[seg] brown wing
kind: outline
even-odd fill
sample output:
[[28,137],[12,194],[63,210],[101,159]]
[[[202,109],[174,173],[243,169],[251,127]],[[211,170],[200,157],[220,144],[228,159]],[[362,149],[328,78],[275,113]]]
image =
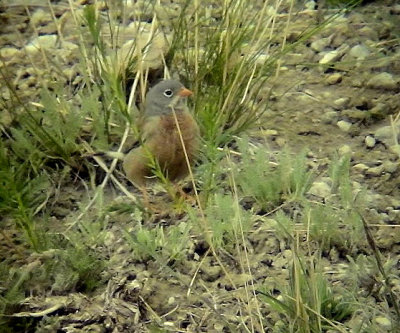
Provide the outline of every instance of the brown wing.
[[[181,141],[173,115],[164,115],[146,118],[142,127],[142,146],[131,151],[125,158],[123,165],[124,170],[128,178],[134,183],[138,185],[144,185],[148,177],[152,175],[152,171],[149,165],[150,163],[149,154],[151,154],[159,164],[167,177],[171,180],[182,178],[188,174],[188,168]],[[177,117],[183,140],[190,164],[194,162],[199,145],[199,128],[195,120],[189,112],[185,111],[177,114]]]

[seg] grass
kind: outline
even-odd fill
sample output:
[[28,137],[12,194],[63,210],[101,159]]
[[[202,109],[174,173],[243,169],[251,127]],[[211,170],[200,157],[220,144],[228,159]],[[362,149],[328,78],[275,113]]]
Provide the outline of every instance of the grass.
[[354,307],[350,300],[346,300],[347,294],[342,292],[338,293],[334,292],[332,287],[323,274],[320,268],[314,266],[320,260],[308,255],[307,259],[295,251],[293,251],[294,256],[290,264],[289,277],[289,284],[280,289],[281,295],[275,298],[271,293],[260,291],[260,294],[271,307],[285,318],[276,328],[278,332],[320,332],[329,329],[333,329],[339,332],[346,332],[346,328],[339,323],[348,318],[354,313]]
[[[292,43],[286,39],[294,8],[289,4],[282,24],[271,6],[266,1],[256,10],[249,11],[247,1],[227,1],[218,8],[203,6],[197,1],[185,1],[170,20],[163,19],[163,5],[143,1],[142,17],[125,3],[97,3],[80,8],[70,5],[67,18],[75,29],[77,69],[74,79],[61,75],[59,80],[50,79],[53,71],[60,74],[64,65],[44,48],[26,56],[30,66],[40,69],[38,93],[27,100],[12,77],[12,68],[0,67],[0,74],[11,98],[1,100],[1,106],[12,113],[12,126],[1,125],[0,160],[0,202],[2,253],[9,254],[0,264],[0,324],[3,330],[24,331],[52,324],[50,330],[65,324],[61,318],[83,311],[79,304],[90,298],[98,308],[107,309],[107,315],[100,310],[90,314],[93,322],[105,322],[132,329],[183,330],[192,326],[207,330],[296,332],[347,331],[380,331],[379,317],[393,333],[399,320],[397,278],[393,259],[379,251],[369,224],[360,213],[365,210],[364,191],[355,191],[351,180],[349,155],[333,156],[328,168],[310,165],[306,150],[294,153],[288,149],[276,152],[256,144],[244,133],[258,125],[267,111],[270,95],[263,92],[266,82],[279,73],[284,56],[312,35],[317,33],[342,12],[338,12],[316,27],[310,26]],[[173,187],[165,178],[161,182],[172,198],[166,199],[171,209],[159,212],[147,212],[138,202],[137,193],[128,189],[118,171],[117,158],[109,162],[87,157],[95,151],[115,150],[122,153],[139,135],[137,117],[148,86],[162,63],[165,76],[176,76],[195,92],[191,107],[201,127],[203,142],[200,161],[191,175],[196,193],[196,205],[172,195]],[[310,190],[317,179],[325,179],[331,191],[329,198],[312,198]],[[62,295],[70,300],[52,312],[52,307],[39,306],[38,298],[49,299]],[[122,26],[133,18],[143,23],[133,26],[128,44]],[[169,32],[165,54],[153,52]],[[133,304],[140,308],[139,320],[128,314]],[[50,15],[58,30],[60,42],[66,39],[54,15]],[[276,47],[278,30],[284,34]],[[25,7],[26,17],[31,18],[30,8]],[[49,3],[48,11],[58,8]],[[39,36],[39,25],[32,30]],[[163,176],[154,164],[156,175]]]

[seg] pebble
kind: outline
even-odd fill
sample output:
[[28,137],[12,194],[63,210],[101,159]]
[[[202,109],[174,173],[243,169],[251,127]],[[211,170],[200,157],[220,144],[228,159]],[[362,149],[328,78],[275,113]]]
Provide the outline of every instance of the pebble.
[[53,34],[54,35],[47,35],[39,36],[36,38],[30,43],[25,46],[25,49],[28,54],[34,54],[39,52],[40,48],[44,49],[44,50],[57,47],[56,46],[57,40],[57,35]]
[[320,52],[322,51],[331,44],[332,38],[333,35],[330,36],[325,38],[321,38],[317,40],[312,42],[310,46],[312,50],[317,51],[315,52]]
[[388,318],[381,316],[375,318],[375,322],[380,326],[384,328],[390,330],[392,326],[392,322]]
[[52,18],[51,14],[47,11],[45,13],[45,11],[41,9],[37,9],[32,15],[29,23],[36,27],[40,25],[44,25],[49,23],[52,22]]
[[372,136],[371,137],[370,135],[365,138],[365,143],[367,147],[372,148],[374,147],[376,143],[376,139]]
[[19,53],[19,50],[17,48],[11,47],[4,47],[0,49],[0,56],[5,59],[7,60],[10,59]]
[[355,164],[352,168],[359,172],[364,172],[370,168],[366,165],[362,163],[357,163],[359,164]]
[[387,104],[381,103],[377,103],[374,107],[369,110],[370,114],[376,117],[378,117],[382,118],[389,113],[390,110]]
[[369,49],[364,45],[362,44],[358,44],[351,48],[349,53],[350,55],[351,56],[359,60],[362,60],[368,57],[370,53]]
[[340,156],[344,156],[347,155],[352,154],[352,148],[348,145],[344,145],[340,147],[338,151]]
[[321,64],[326,64],[337,61],[346,53],[349,48],[350,47],[346,44],[341,45],[338,49],[325,53],[322,58],[319,62]]
[[357,30],[358,35],[374,41],[378,40],[378,32],[374,29],[368,26],[366,26]]
[[329,75],[326,80],[326,81],[329,85],[333,85],[341,82],[343,78],[342,74],[338,73],[334,73],[334,74]]
[[314,1],[310,1],[306,2],[304,6],[305,6],[306,9],[311,10],[315,10],[316,8],[316,2]]
[[367,87],[372,88],[378,89],[393,90],[397,88],[398,84],[391,73],[383,72],[372,77],[367,83]]
[[396,4],[398,5],[394,5],[390,10],[390,14],[395,15],[400,15],[400,4]]
[[310,188],[308,193],[316,196],[322,198],[326,198],[331,195],[331,187],[325,182],[322,181],[318,182],[314,182]]
[[331,124],[335,122],[337,122],[338,117],[338,113],[335,111],[326,111],[321,117],[321,121],[326,124]]
[[374,134],[374,137],[378,140],[384,143],[389,146],[394,145],[395,143],[395,131],[397,135],[397,138],[399,138],[400,128],[400,124],[397,124],[393,129],[392,126],[384,126],[376,130]]
[[396,210],[392,209],[388,212],[388,215],[391,221],[395,221],[399,219],[400,215],[400,210]]
[[266,137],[273,136],[277,136],[279,134],[277,130],[271,129],[267,129],[262,131],[261,130],[261,134],[264,136],[268,136]]
[[389,149],[394,153],[400,158],[400,145],[397,144],[389,146]]
[[370,176],[380,176],[385,170],[383,165],[378,165],[380,166],[373,167],[366,170],[366,174]]
[[349,132],[352,126],[352,123],[342,120],[341,120],[337,122],[337,126],[344,132]]
[[343,108],[347,107],[349,105],[350,99],[349,97],[341,97],[343,98],[336,99],[334,102],[334,104],[338,107],[342,109]]
[[386,172],[391,173],[393,173],[397,171],[399,165],[397,164],[399,163],[388,161],[390,160],[385,160],[382,164]]

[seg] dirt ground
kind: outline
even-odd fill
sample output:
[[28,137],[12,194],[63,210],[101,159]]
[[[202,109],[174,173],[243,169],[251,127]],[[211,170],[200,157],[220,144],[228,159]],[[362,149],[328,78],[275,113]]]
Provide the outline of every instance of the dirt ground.
[[[271,94],[267,111],[260,120],[257,127],[248,131],[253,144],[277,152],[288,146],[291,151],[306,149],[309,163],[315,166],[318,175],[310,193],[322,201],[327,169],[334,156],[351,155],[351,178],[355,186],[366,190],[367,207],[365,217],[371,225],[387,226],[374,230],[376,241],[385,258],[390,258],[397,271],[395,291],[399,292],[400,238],[399,220],[400,214],[400,178],[398,141],[400,129],[400,6],[395,1],[376,1],[357,7],[343,15],[281,59],[279,72],[267,81],[264,93]],[[187,238],[185,260],[163,263],[148,258],[134,259],[123,232],[134,230],[138,221],[150,226],[178,226],[182,231],[192,218],[187,212],[170,211],[162,214],[143,214],[140,210],[124,213],[123,208],[127,201],[119,191],[111,187],[106,189],[104,201],[112,204],[106,218],[106,226],[102,230],[102,259],[108,263],[101,271],[102,284],[89,293],[58,290],[56,281],[43,284],[48,287],[31,286],[16,321],[28,318],[32,319],[30,332],[246,332],[246,328],[255,332],[285,332],[281,316],[264,304],[257,304],[254,298],[243,304],[252,287],[279,290],[280,281],[287,281],[292,250],[273,230],[269,221],[270,216],[257,212],[251,216],[254,222],[248,236],[248,261],[251,265],[243,270],[243,263],[228,251],[219,251],[219,259],[212,255],[206,243],[193,236]],[[29,98],[30,92],[37,93],[40,83],[29,61],[14,55],[36,36],[22,6],[0,5],[1,24],[0,51],[3,62],[18,78],[19,91],[23,99]],[[61,230],[78,216],[86,199],[86,189],[77,182],[65,187],[58,195],[62,198],[51,211],[52,227]],[[321,259],[324,271],[329,272],[331,282],[341,285],[342,277],[351,268],[346,256],[370,254],[368,248],[356,253],[333,246]],[[318,11],[305,8],[303,4],[297,4],[296,12],[289,27],[288,42],[294,41],[304,29],[317,20]],[[29,260],[21,260],[21,266],[29,272],[44,262],[43,256],[29,254]],[[0,125],[5,128],[16,125],[9,110],[1,109]],[[372,292],[366,298],[370,307],[383,307],[384,301]],[[41,36],[54,31],[37,15]],[[3,218],[4,225],[10,233],[17,232],[9,218]],[[356,327],[363,319],[361,315],[354,317],[347,327]],[[374,332],[386,332],[391,330],[378,322]],[[29,6],[32,14],[47,7],[40,5]],[[13,248],[2,248],[4,256],[15,255]],[[59,1],[60,14],[68,8],[68,2]],[[10,98],[4,84],[1,91],[3,101]],[[261,325],[251,314],[258,312],[264,321]],[[45,256],[56,258],[58,254],[49,252]],[[385,317],[380,313],[367,319]],[[286,207],[287,211],[295,211],[297,207]],[[66,57],[66,62],[77,60]],[[360,286],[360,293],[364,292],[364,286]]]

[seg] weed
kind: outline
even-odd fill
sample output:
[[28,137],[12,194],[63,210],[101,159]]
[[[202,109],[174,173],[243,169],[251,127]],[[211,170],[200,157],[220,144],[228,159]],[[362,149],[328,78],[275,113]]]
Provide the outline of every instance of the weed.
[[192,211],[190,211],[191,219],[200,229],[202,233],[206,233],[210,235],[210,241],[215,249],[223,248],[232,250],[237,243],[238,239],[242,239],[242,235],[247,233],[250,229],[252,225],[252,220],[249,212],[243,210],[232,195],[216,193],[210,197],[210,198],[206,208],[204,217],[207,221],[206,226],[209,230],[203,230],[205,226],[201,222],[200,218]]
[[0,144],[0,214],[3,216],[12,216],[18,228],[22,230],[29,244],[35,251],[39,251],[43,249],[41,234],[38,230],[35,222],[34,217],[40,210],[47,200],[47,191],[50,184],[47,174],[43,172],[33,176],[30,175],[30,169],[27,162],[19,165],[16,158],[10,155],[10,151]]
[[167,229],[165,229],[161,226],[157,226],[152,229],[145,228],[144,226],[140,225],[138,229],[133,232],[124,231],[125,238],[132,248],[134,258],[141,261],[154,260],[162,265],[178,262],[184,259],[189,239],[190,226],[184,222],[176,226],[171,226]]
[[271,293],[261,291],[264,300],[272,309],[283,315],[285,324],[278,328],[277,332],[321,332],[327,329],[334,329],[340,332],[346,332],[346,329],[339,323],[350,317],[355,310],[346,299],[346,295],[343,296],[335,292],[318,267],[316,263],[301,257],[294,253],[289,272],[289,282],[287,286],[279,290],[281,295],[275,298]]
[[277,163],[271,161],[272,154],[262,149],[257,148],[252,156],[248,149],[248,142],[245,140],[239,144],[242,156],[242,160],[238,167],[237,176],[237,182],[244,195],[252,197],[257,201],[262,208],[271,208],[280,204],[284,201],[301,201],[312,184],[312,173],[308,168],[305,153],[298,154],[293,157],[289,152],[285,151],[278,154],[276,158]]

